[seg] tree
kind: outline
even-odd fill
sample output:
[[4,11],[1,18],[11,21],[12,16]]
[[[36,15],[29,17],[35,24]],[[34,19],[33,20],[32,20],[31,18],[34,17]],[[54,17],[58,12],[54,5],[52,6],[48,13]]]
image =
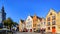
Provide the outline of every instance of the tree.
[[10,28],[10,30],[13,24],[13,20],[10,18],[8,18],[7,21],[8,25]]
[[4,20],[3,22],[4,26],[8,26],[7,20]]
[[7,19],[3,21],[5,27],[6,26],[8,26],[11,30],[11,28],[13,24],[13,20],[11,18],[7,18]]
[[12,26],[15,25],[19,25],[10,18],[7,18],[7,19],[3,21],[5,26],[7,26],[11,29]]

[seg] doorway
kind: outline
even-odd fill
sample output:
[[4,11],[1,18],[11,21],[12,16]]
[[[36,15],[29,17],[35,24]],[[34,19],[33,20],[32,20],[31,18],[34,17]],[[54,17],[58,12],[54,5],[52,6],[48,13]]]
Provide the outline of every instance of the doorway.
[[56,26],[52,27],[52,33],[55,33],[56,31],[56,27],[54,27]]

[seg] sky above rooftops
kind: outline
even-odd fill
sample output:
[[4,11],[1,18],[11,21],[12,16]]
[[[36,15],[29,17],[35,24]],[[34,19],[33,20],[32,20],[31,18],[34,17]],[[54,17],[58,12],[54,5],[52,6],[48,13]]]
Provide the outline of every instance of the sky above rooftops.
[[53,8],[57,13],[60,9],[60,0],[0,0],[0,10],[3,4],[4,5],[5,11],[7,14],[7,15],[5,16],[10,17],[16,22],[19,22],[20,19],[24,19],[24,21],[27,17],[29,15],[33,16],[35,14],[40,17],[44,17],[45,18],[51,8]]

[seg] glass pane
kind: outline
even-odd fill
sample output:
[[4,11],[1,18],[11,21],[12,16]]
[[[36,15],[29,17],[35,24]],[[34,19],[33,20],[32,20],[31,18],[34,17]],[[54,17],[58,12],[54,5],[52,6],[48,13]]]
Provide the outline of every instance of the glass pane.
[[50,22],[48,22],[48,25],[50,25]]
[[49,18],[48,16],[47,21],[50,21],[50,17]]
[[56,21],[54,21],[53,20],[52,25],[55,25],[56,23]]

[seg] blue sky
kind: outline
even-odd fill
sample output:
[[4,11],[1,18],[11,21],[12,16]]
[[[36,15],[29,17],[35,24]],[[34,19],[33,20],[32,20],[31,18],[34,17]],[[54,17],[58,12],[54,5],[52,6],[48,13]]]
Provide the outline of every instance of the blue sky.
[[14,20],[12,21],[19,22],[20,19],[24,19],[25,20],[26,19],[28,15],[32,15],[33,16],[35,14],[40,17],[44,17],[45,18],[51,8],[53,8],[57,13],[60,9],[60,0],[0,0],[0,10],[3,4],[5,8],[5,12],[8,14],[5,16],[10,17]]

